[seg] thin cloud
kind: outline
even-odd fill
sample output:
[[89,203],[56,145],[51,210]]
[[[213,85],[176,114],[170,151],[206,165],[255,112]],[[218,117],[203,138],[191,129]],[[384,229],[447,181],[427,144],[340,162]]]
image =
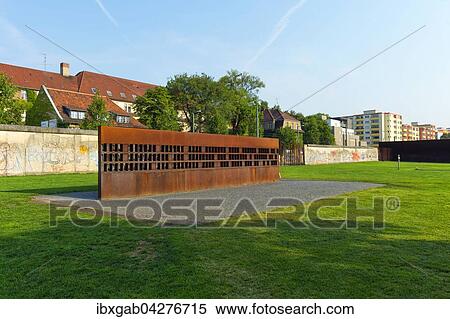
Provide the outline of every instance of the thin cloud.
[[284,31],[288,25],[290,21],[291,16],[305,4],[307,0],[301,0],[298,2],[288,10],[278,22],[273,29],[272,33],[267,41],[249,61],[247,64],[246,69],[250,68],[259,58],[259,57],[263,55],[267,49],[271,47],[272,45]]
[[0,34],[2,34],[2,37],[0,37],[0,49],[4,60],[10,58],[16,61],[22,61],[23,63],[32,64],[37,63],[36,57],[41,55],[37,51],[33,44],[20,29],[4,17],[0,16]]
[[119,23],[117,21],[103,4],[102,0],[95,0],[95,1],[103,13],[106,17],[116,28],[118,33],[128,44],[129,45],[134,45],[126,35],[122,33],[119,27]]
[[8,40],[5,39],[5,43],[9,42],[14,44],[14,46],[20,49],[27,49],[31,48],[29,43],[21,31],[14,25],[4,18],[0,17],[0,29],[2,33]]
[[117,21],[106,8],[103,4],[101,0],[95,0],[97,4],[101,10],[111,23],[116,27],[120,26],[119,25]]

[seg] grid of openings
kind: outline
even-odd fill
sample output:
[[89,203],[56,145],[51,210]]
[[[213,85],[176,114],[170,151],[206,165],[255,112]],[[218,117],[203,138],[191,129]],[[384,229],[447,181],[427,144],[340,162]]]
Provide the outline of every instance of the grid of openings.
[[102,169],[104,172],[137,171],[151,171],[193,169],[224,168],[260,166],[278,166],[278,149],[266,148],[254,148],[199,146],[165,145],[141,144],[102,144],[101,151]]

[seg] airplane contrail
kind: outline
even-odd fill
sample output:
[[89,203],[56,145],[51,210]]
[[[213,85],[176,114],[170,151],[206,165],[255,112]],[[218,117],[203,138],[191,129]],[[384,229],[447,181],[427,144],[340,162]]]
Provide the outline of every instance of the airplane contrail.
[[269,38],[266,42],[248,62],[245,69],[250,68],[259,58],[277,39],[282,33],[288,25],[290,21],[290,17],[306,3],[306,0],[301,0],[290,8],[277,23],[274,28]]
[[118,27],[119,26],[117,21],[112,15],[106,8],[103,4],[101,0],[95,0],[97,4],[101,10],[111,23],[116,27]]

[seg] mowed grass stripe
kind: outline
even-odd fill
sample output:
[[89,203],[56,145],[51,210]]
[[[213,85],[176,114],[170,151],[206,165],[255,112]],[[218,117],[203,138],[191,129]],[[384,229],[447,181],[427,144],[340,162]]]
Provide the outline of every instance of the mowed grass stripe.
[[[97,178],[96,174],[75,174],[0,178],[0,293],[1,298],[19,298],[49,297],[58,298],[270,298],[450,298],[450,191],[450,165],[442,164],[402,163],[400,172],[395,163],[382,162],[293,167],[282,167],[282,178],[311,180],[358,181],[383,184],[387,186],[353,193],[363,205],[370,203],[373,196],[398,196],[402,202],[400,211],[386,215],[386,229],[373,231],[369,221],[364,221],[358,230],[323,230],[314,228],[298,230],[282,225],[276,229],[251,228],[245,229],[181,229],[137,228],[120,219],[118,227],[110,228],[110,218],[106,218],[96,227],[76,227],[66,218],[61,219],[57,228],[49,228],[48,207],[30,201],[33,195],[77,191],[91,191],[96,189]],[[326,210],[327,218],[342,217],[342,210]]]

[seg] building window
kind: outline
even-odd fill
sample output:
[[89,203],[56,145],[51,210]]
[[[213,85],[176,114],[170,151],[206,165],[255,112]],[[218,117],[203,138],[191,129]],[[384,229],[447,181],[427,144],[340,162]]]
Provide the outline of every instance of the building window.
[[91,88],[92,93],[95,94],[97,93],[97,88]]
[[116,117],[116,122],[120,124],[125,124],[130,122],[130,117],[126,116],[118,115]]
[[77,119],[81,120],[85,118],[85,112],[83,111],[76,111],[70,110],[70,118],[75,119]]
[[20,98],[23,100],[27,100],[28,96],[27,98],[27,91],[25,90],[21,90],[20,93]]
[[112,92],[108,90],[107,93],[108,96],[112,97]]
[[121,91],[120,95],[122,98],[126,98],[126,94],[122,92]]
[[128,113],[133,113],[133,111],[132,104],[125,104],[123,109]]

